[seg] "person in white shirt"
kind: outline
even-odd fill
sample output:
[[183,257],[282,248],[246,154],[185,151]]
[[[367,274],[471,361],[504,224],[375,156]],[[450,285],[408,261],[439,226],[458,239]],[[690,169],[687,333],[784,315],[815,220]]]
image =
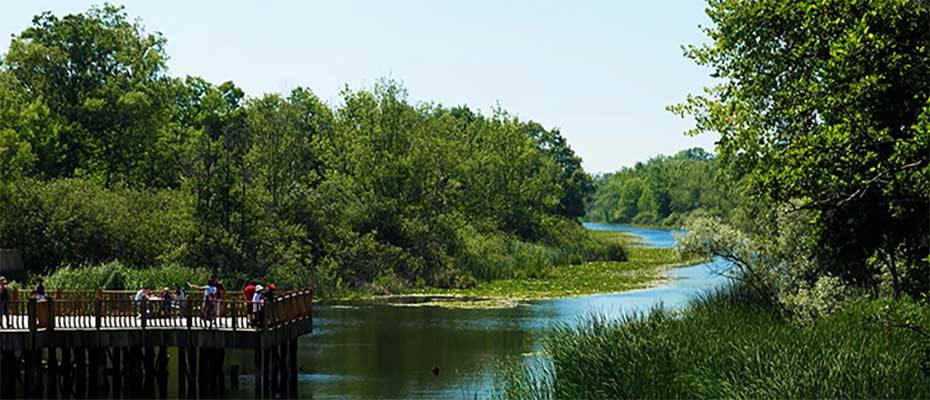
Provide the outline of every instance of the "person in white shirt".
[[252,299],[252,309],[253,325],[257,326],[260,322],[261,318],[260,312],[263,304],[264,298],[264,287],[261,285],[257,285],[255,288],[255,292]]
[[135,294],[134,299],[138,311],[140,316],[138,317],[141,319],[146,317],[148,313],[148,308],[145,303],[147,303],[147,299],[150,297],[151,293],[150,289],[143,287]]

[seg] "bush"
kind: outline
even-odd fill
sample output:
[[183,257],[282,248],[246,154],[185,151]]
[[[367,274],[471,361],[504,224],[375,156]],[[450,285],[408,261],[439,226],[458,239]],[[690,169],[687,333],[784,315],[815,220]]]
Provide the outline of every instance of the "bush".
[[24,180],[0,192],[0,247],[18,248],[22,251],[24,264],[34,273],[42,273],[61,265],[109,262],[117,259],[136,266],[148,266],[177,260],[185,253],[186,243],[193,229],[192,210],[189,199],[180,192],[167,190],[159,191],[106,190],[92,182],[78,179],[65,179],[48,182]]

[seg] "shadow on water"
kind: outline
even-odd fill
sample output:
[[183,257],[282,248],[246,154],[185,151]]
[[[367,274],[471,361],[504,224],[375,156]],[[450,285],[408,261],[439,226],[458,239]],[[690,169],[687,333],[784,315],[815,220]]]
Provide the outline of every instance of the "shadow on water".
[[[432,307],[398,307],[387,305],[372,305],[353,307],[320,307],[315,309],[314,334],[301,340],[300,366],[300,396],[307,398],[458,398],[484,397],[492,382],[494,361],[504,356],[532,353],[538,349],[538,341],[552,324],[573,324],[594,312],[612,319],[631,312],[644,311],[660,304],[674,308],[684,306],[688,298],[704,290],[724,284],[725,279],[711,272],[720,266],[713,262],[669,271],[673,278],[659,287],[615,294],[597,295],[542,301],[510,308],[484,309],[455,309]],[[670,231],[610,225],[589,224],[588,229],[625,231],[641,236],[646,246],[671,247],[676,242]],[[248,397],[253,393],[251,376],[244,370],[241,389],[233,395]],[[240,358],[241,362],[231,361],[245,367],[250,365],[251,355],[238,353],[230,358]]]

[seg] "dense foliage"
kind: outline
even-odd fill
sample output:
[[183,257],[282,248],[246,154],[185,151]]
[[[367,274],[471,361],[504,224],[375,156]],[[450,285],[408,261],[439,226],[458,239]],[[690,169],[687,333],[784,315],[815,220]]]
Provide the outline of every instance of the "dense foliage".
[[859,287],[875,287],[888,277],[895,294],[908,293],[914,295],[930,291],[930,120],[930,23],[930,5],[925,1],[905,0],[805,1],[789,2],[771,1],[710,0],[707,12],[714,24],[706,30],[711,43],[689,49],[686,54],[699,64],[712,68],[720,83],[700,96],[694,96],[674,110],[697,118],[694,132],[711,131],[721,134],[718,149],[721,161],[736,178],[746,182],[754,198],[769,205],[768,210],[808,211],[811,229],[795,241],[809,247],[816,267],[807,278],[830,274]]
[[706,215],[726,218],[738,201],[735,193],[731,192],[718,171],[716,157],[700,148],[692,148],[671,156],[660,155],[645,162],[638,162],[635,166],[595,177],[596,191],[588,203],[586,221],[598,222],[651,225],[679,226],[692,214]]
[[371,90],[344,90],[340,104],[326,105],[308,89],[298,88],[285,95],[247,96],[231,82],[216,85],[195,77],[180,79],[166,74],[165,39],[130,20],[120,8],[107,6],[60,18],[48,13],[36,16],[31,27],[14,37],[0,65],[0,247],[19,248],[31,273],[49,273],[63,266],[121,262],[120,267],[96,267],[108,273],[126,268],[204,267],[230,277],[265,274],[298,286],[310,281],[326,295],[343,288],[363,288],[375,280],[403,285],[468,286],[478,281],[515,275],[526,258],[543,265],[622,257],[624,252],[590,236],[577,222],[593,185],[559,131],[521,120],[499,110],[487,116],[466,108],[411,103],[402,87],[393,82],[381,82]]

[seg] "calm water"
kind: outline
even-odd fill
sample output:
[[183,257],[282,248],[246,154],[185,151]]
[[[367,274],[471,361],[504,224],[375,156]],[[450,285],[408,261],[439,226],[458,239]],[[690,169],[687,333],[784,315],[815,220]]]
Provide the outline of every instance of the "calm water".
[[[616,294],[590,296],[544,301],[507,309],[468,310],[427,307],[401,307],[377,305],[358,307],[315,307],[314,333],[301,340],[300,363],[302,370],[300,377],[300,397],[320,399],[337,398],[463,398],[484,397],[492,383],[494,361],[504,356],[536,352],[539,339],[552,324],[574,324],[582,317],[596,313],[616,318],[626,313],[646,310],[659,304],[680,308],[692,295],[724,283],[725,279],[713,274],[709,264],[673,270],[671,274],[676,278],[660,287]],[[589,229],[626,231],[643,237],[645,245],[670,248],[676,242],[670,231],[597,224],[589,224]],[[252,395],[251,376],[243,376],[242,396]],[[242,356],[243,368],[249,368],[249,357]],[[430,372],[435,366],[441,370],[438,378]]]

